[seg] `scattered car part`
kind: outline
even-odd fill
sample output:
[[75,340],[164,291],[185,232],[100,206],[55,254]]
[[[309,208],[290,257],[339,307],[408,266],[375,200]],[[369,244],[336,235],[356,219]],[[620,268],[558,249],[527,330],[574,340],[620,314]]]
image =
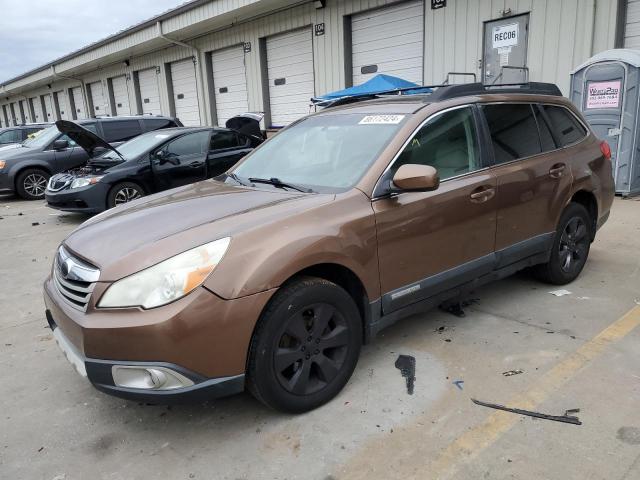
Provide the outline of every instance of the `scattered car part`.
[[516,370],[511,370],[503,372],[502,375],[507,377],[524,373],[524,371],[520,369],[514,369]]
[[582,425],[582,423],[577,416],[569,415],[574,413],[578,413],[581,409],[571,409],[566,411],[564,415],[557,416],[521,409],[507,407],[503,405],[484,402],[471,398],[472,402],[478,405],[490,408],[501,410],[508,412],[554,421],[578,425]]

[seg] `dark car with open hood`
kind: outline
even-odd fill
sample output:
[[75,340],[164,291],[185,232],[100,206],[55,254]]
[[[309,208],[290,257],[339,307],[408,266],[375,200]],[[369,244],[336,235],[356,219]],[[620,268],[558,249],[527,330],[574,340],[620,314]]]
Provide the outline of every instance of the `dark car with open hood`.
[[[21,197],[28,200],[43,199],[49,178],[54,174],[82,166],[90,158],[103,152],[105,146],[97,145],[88,149],[80,146],[71,138],[59,130],[54,124],[20,144],[10,145],[0,149],[0,194],[16,193]],[[85,129],[95,133],[111,145],[118,145],[145,132],[166,128],[183,126],[179,120],[171,117],[155,116],[122,116],[118,117],[102,117],[82,120],[77,123]]]
[[268,406],[288,412],[306,412],[334,398],[347,383],[357,363],[361,346],[398,320],[468,294],[477,287],[531,266],[541,280],[560,285],[576,280],[587,260],[591,243],[609,215],[614,195],[610,147],[595,136],[577,108],[554,85],[532,84],[498,87],[477,84],[440,86],[430,94],[394,95],[332,107],[294,122],[258,147],[222,176],[142,198],[89,219],[66,238],[55,253],[51,273],[44,285],[45,313],[57,342],[80,374],[103,392],[141,401],[161,402],[203,400],[247,390]]
[[258,119],[244,116],[231,118],[226,124],[236,128],[192,127],[171,128],[143,134],[117,147],[111,145],[92,132],[70,121],[56,121],[57,128],[87,151],[100,147],[108,151],[97,157],[90,159],[84,167],[55,175],[49,181],[45,195],[48,205],[56,209],[75,212],[97,213],[143,196],[200,181],[222,174],[263,141]]

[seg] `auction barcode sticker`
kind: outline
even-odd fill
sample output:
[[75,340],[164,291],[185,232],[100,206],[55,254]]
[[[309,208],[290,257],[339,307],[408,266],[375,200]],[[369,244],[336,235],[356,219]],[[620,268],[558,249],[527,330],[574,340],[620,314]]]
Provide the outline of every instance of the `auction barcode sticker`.
[[405,115],[367,115],[361,120],[360,120],[359,124],[398,124],[404,119]]

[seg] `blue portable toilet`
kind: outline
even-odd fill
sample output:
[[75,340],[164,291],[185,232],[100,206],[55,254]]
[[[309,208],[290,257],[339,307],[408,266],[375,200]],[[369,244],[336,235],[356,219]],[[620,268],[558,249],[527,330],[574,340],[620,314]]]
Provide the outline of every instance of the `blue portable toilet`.
[[570,97],[573,102],[583,113],[586,119],[599,137],[609,143],[612,153],[612,164],[617,193],[626,196],[640,193],[640,123],[638,117],[640,106],[640,51],[629,49],[614,49],[597,54],[576,68],[571,75],[571,90]]

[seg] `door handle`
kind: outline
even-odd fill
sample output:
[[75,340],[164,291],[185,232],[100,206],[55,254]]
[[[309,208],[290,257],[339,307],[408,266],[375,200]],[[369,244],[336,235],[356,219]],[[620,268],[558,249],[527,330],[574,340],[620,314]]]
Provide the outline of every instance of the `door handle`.
[[549,176],[552,178],[560,178],[563,174],[566,168],[566,165],[561,163],[562,164],[555,164],[549,171]]
[[492,187],[483,187],[485,186],[476,188],[470,195],[470,198],[473,203],[481,203],[485,202],[489,200],[495,196],[495,189]]
[[195,162],[188,165],[192,168],[199,168],[203,166],[205,164],[202,162]]

